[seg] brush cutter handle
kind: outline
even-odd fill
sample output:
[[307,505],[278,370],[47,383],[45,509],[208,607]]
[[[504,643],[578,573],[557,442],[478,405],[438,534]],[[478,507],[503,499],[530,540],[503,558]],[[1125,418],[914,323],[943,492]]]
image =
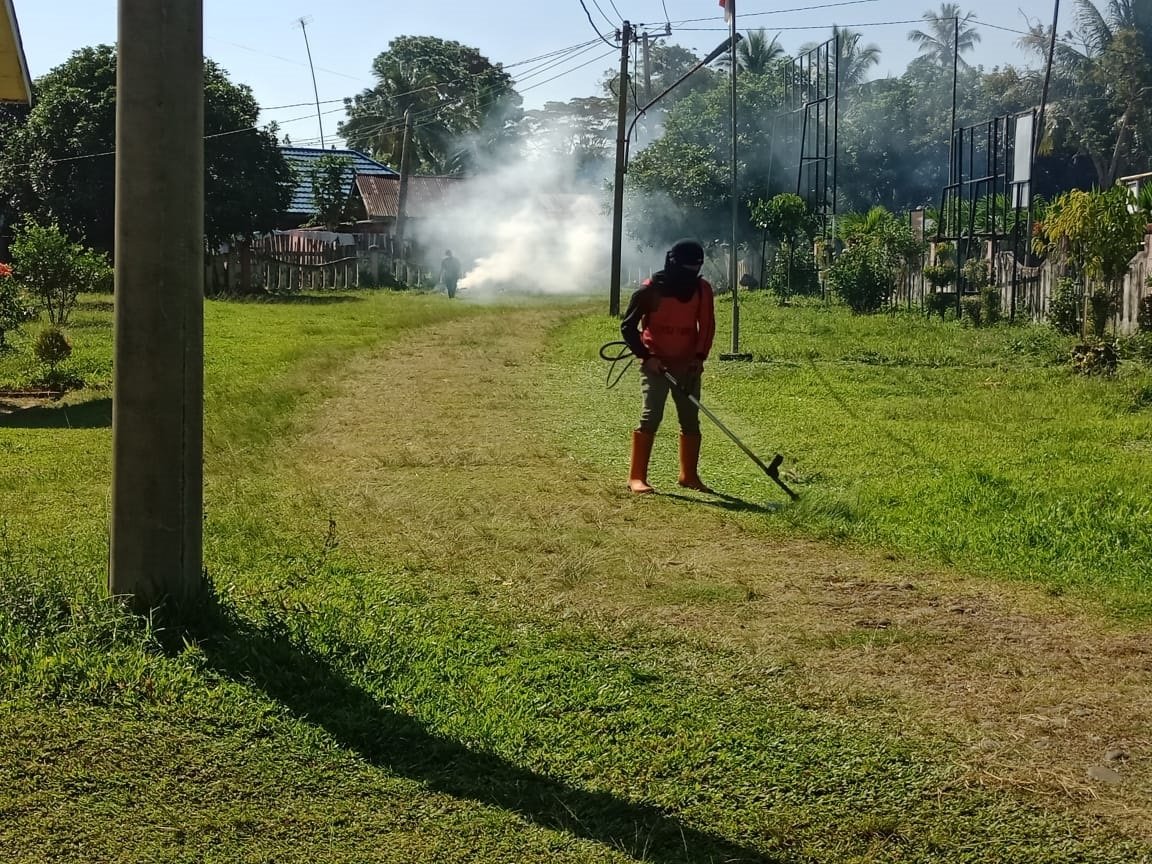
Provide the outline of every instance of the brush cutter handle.
[[771,463],[766,464],[748,447],[710,410],[697,398],[679,383],[677,379],[665,369],[664,376],[675,388],[688,397],[691,402],[701,411],[745,453],[771,479],[788,495],[791,500],[798,500],[799,496],[782,481],[779,476],[779,467],[784,457],[780,454],[776,454]]

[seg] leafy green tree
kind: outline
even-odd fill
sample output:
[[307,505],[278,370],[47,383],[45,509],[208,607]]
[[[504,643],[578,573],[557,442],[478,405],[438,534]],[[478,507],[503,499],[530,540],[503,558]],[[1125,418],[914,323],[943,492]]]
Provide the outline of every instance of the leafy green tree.
[[[35,82],[35,104],[24,120],[15,120],[8,128],[7,145],[0,154],[0,190],[16,212],[57,223],[69,236],[106,251],[113,250],[114,229],[116,86],[116,50],[110,45],[83,48]],[[205,174],[205,231],[211,240],[270,229],[290,198],[292,174],[277,145],[275,130],[254,128],[260,110],[248,87],[232,83],[223,70],[210,60],[205,60]]]
[[11,246],[14,276],[18,284],[45,310],[52,325],[61,327],[66,324],[80,293],[98,290],[110,280],[111,272],[104,255],[71,241],[55,223],[42,224],[29,218],[16,230]]
[[793,294],[794,283],[795,257],[797,246],[805,241],[810,245],[814,242],[819,226],[819,220],[801,197],[793,193],[783,193],[765,201],[757,201],[751,208],[751,223],[767,232],[784,250],[786,258],[786,278],[780,295],[781,303]]
[[12,278],[11,268],[7,265],[0,265],[3,269],[0,273],[0,351],[7,349],[6,334],[14,331],[30,318],[31,308],[24,291],[20,284]]
[[376,84],[344,102],[348,118],[340,124],[339,131],[352,147],[365,150],[388,164],[399,165],[402,153],[405,113],[410,111],[413,118],[413,164],[415,171],[429,173],[461,173],[481,157],[494,154],[514,141],[522,103],[507,72],[470,46],[433,37],[401,36],[389,42],[388,49],[377,56],[371,65]]
[[349,182],[354,178],[354,169],[352,161],[348,157],[333,155],[325,155],[316,160],[310,169],[309,177],[314,204],[313,222],[321,224],[334,231],[347,217],[349,202]]
[[[911,30],[907,38],[918,46],[920,53],[928,58],[933,64],[942,68],[952,69],[958,48],[960,66],[969,67],[963,55],[972,51],[981,40],[981,36],[974,23],[977,14],[970,12],[962,14],[958,3],[942,3],[938,11],[927,10],[922,16],[927,25],[925,30]],[[959,38],[957,41],[957,22],[959,22]]]

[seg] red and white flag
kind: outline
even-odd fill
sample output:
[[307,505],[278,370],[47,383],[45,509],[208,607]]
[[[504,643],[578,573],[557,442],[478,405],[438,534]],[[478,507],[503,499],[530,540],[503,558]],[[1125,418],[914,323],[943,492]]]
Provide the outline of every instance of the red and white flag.
[[719,0],[719,4],[725,11],[725,21],[730,21],[734,10],[735,0]]

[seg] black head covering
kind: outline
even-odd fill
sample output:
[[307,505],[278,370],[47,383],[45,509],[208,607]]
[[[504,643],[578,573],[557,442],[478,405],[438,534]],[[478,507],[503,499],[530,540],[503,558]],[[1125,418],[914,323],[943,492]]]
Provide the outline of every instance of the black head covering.
[[684,239],[676,242],[666,254],[665,268],[654,275],[653,282],[660,290],[662,294],[673,296],[682,301],[687,301],[696,290],[699,282],[699,270],[705,259],[703,246],[697,241],[690,239]]

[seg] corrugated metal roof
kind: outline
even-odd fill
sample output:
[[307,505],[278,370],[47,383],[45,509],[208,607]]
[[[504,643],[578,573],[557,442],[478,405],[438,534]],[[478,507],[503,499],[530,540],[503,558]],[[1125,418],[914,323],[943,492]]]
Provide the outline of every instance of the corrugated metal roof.
[[31,102],[32,95],[30,78],[14,7],[13,0],[4,0],[4,20],[0,22],[0,101],[27,104]]
[[359,151],[351,149],[331,149],[282,146],[281,151],[289,163],[297,172],[297,183],[288,212],[292,214],[313,214],[316,210],[311,184],[311,170],[316,161],[325,156],[335,156],[347,158],[351,163],[351,170],[346,178],[345,194],[351,196],[355,176],[361,175],[372,176],[398,176],[397,172]]
[[[407,215],[416,218],[429,216],[435,207],[459,188],[464,178],[452,176],[414,176],[409,179],[407,206]],[[399,175],[388,176],[360,174],[355,178],[369,219],[396,218],[398,214],[399,194]]]

